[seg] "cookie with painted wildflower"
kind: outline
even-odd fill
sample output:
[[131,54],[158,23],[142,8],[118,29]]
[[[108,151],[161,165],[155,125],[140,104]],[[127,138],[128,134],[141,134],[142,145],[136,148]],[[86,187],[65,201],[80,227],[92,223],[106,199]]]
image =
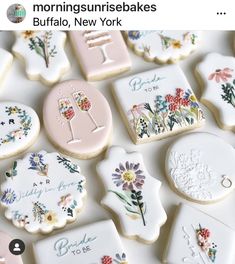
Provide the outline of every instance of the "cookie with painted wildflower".
[[197,65],[196,70],[196,74],[200,82],[203,89],[201,100],[212,112],[219,126],[223,129],[231,130],[235,132],[235,58],[231,56],[224,56],[220,54],[216,53],[210,53],[204,58],[202,62]]
[[34,250],[36,262],[38,264],[45,264],[49,258],[52,263],[62,264],[75,263],[89,264],[93,263],[98,264],[129,264],[128,259],[115,226],[111,220],[106,220],[64,232],[34,243]]
[[219,201],[227,196],[234,190],[235,174],[235,151],[233,147],[225,141],[217,136],[209,133],[190,133],[176,140],[169,148],[166,155],[166,161],[165,165],[167,177],[172,188],[186,199],[199,203],[210,203]]
[[37,113],[33,109],[28,106],[15,102],[6,102],[2,101],[0,104],[0,159],[2,159],[18,154],[22,152],[28,148],[34,143],[38,136],[40,129],[40,122]]
[[129,133],[132,139],[135,144],[158,140],[172,135],[202,126],[205,120],[204,117],[203,112],[191,87],[182,70],[176,65],[171,65],[140,73],[139,73],[114,81],[113,86],[113,94],[119,110],[127,127]]
[[1,82],[3,78],[4,78],[10,67],[13,61],[13,57],[12,54],[1,48],[0,49],[0,82]]
[[167,217],[159,197],[159,193],[161,182],[150,176],[144,164],[143,157],[141,154],[137,152],[127,153],[123,148],[115,146],[110,148],[107,153],[106,158],[97,165],[97,171],[103,181],[106,193],[105,197],[102,199],[101,204],[116,214],[119,220],[123,234],[128,237],[139,240],[146,243],[152,243],[157,240],[160,232],[160,228],[166,221]]
[[163,263],[172,264],[197,263],[198,264],[230,264],[235,262],[234,250],[235,242],[235,231],[220,221],[195,208],[192,207],[185,204],[180,204],[178,208],[176,216],[170,232],[169,239],[163,257]]
[[68,223],[76,220],[79,212],[83,206],[83,200],[86,195],[86,191],[84,187],[85,179],[81,173],[78,165],[69,159],[64,157],[57,153],[49,153],[42,151],[38,153],[28,153],[23,159],[15,161],[11,169],[4,174],[6,179],[1,186],[1,193],[0,202],[5,208],[5,217],[10,220],[16,227],[23,228],[31,233],[49,233],[55,229],[64,227]]
[[201,31],[194,31],[158,30],[139,31],[133,30],[135,31],[125,31],[126,40],[128,45],[133,49],[136,54],[143,57],[148,61],[153,61],[157,63],[174,63],[181,59],[183,59],[187,57],[194,51],[198,48],[201,38]]
[[15,56],[21,60],[25,63],[27,77],[31,80],[38,80],[42,81],[45,85],[51,85],[59,80],[70,68],[70,64],[64,49],[65,44],[66,40],[66,33],[59,31],[15,31],[16,41],[12,49]]

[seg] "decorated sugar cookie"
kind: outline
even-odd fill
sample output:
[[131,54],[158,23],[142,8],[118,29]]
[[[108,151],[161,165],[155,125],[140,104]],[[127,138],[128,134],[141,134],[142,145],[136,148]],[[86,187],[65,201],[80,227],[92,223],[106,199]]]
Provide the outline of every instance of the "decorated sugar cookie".
[[107,220],[68,231],[62,233],[40,241],[34,244],[34,251],[37,264],[45,264],[49,258],[52,263],[64,264],[71,263],[94,264],[128,264],[128,259],[114,224],[111,220]]
[[64,47],[66,39],[66,33],[59,31],[16,31],[16,41],[13,47],[13,51],[16,56],[17,57],[25,62],[26,72],[27,75],[30,80],[40,80],[47,85],[50,85],[56,82],[61,78],[63,74],[69,70],[70,66],[67,56],[64,50]]
[[180,204],[175,221],[174,222],[171,230],[167,247],[166,247],[163,259],[163,263],[174,264],[183,264],[187,263],[200,264],[230,264],[235,262],[234,252],[235,240],[235,231],[230,228],[218,220],[204,213],[185,204]]
[[87,193],[84,188],[85,178],[81,175],[79,166],[67,158],[61,156],[57,153],[48,153],[42,151],[38,153],[29,153],[21,160],[16,160],[10,170],[5,173],[6,180],[1,186],[1,196],[0,200],[2,205],[6,208],[5,215],[7,219],[11,220],[16,227],[24,228],[31,233],[48,233],[55,229],[64,227],[66,223],[76,220],[78,212],[83,206],[83,199]]
[[97,90],[86,82],[77,80],[70,80],[59,84],[51,91],[45,101],[43,111],[44,124],[48,135],[51,140],[61,151],[73,156],[83,159],[87,159],[96,156],[106,149],[106,148],[109,143],[112,130],[112,114],[108,103],[103,95]]
[[125,33],[127,40],[128,45],[133,48],[136,54],[142,56],[149,61],[154,61],[158,63],[173,63],[188,56],[192,52],[197,49],[200,42],[201,35],[200,31],[178,31],[154,30],[150,31],[126,31]]
[[40,128],[40,124],[39,119],[35,111],[31,108],[22,104],[14,102],[0,102],[0,159],[6,158],[19,153],[22,152],[33,144],[37,137],[39,133]]
[[212,134],[206,133],[193,133],[184,136],[179,139],[169,147],[166,157],[166,170],[167,176],[173,189],[182,195],[187,199],[200,203],[208,203],[215,202],[222,199],[234,190],[235,184],[235,165],[234,161],[235,157],[235,151],[233,147],[220,138]]
[[196,71],[202,82],[203,90],[201,101],[212,111],[218,123],[221,128],[235,131],[235,57],[224,56],[217,53],[209,53],[201,63],[197,66]]
[[188,82],[181,69],[175,65],[168,66],[140,73],[114,81],[113,88],[114,96],[129,133],[134,143],[143,143],[164,138],[183,131],[199,127],[204,123],[203,113],[189,83]]
[[87,80],[94,81],[110,77],[119,74],[128,70],[131,68],[131,61],[128,52],[127,48],[120,32],[118,31],[87,30],[85,31],[70,31],[70,38],[82,70]]
[[101,203],[108,208],[115,212],[119,219],[123,233],[128,237],[138,239],[147,243],[153,243],[158,238],[161,226],[165,223],[167,217],[159,197],[159,190],[162,183],[150,176],[144,164],[142,155],[138,152],[128,153],[121,147],[111,147],[108,152],[106,159],[97,165],[97,171],[104,183],[105,189],[107,193]]
[[12,63],[13,59],[13,58],[12,54],[1,48],[0,49],[0,82],[3,79],[6,73],[10,67]]
[[7,234],[1,231],[0,232],[0,264],[23,264],[21,257],[19,255],[17,256],[12,254],[9,250],[9,245],[12,240],[12,238]]

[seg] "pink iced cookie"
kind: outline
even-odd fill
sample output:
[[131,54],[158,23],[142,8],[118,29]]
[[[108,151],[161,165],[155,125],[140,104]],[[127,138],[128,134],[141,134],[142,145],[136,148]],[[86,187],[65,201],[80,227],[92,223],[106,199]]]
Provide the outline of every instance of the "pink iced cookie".
[[70,32],[70,38],[76,54],[78,58],[81,68],[87,80],[91,81],[103,79],[114,75],[119,74],[130,69],[131,65],[131,61],[124,41],[120,32],[118,31],[103,31],[99,30],[97,31],[74,31]]
[[110,139],[112,128],[112,114],[108,103],[104,96],[96,89],[84,81],[74,80],[70,80],[59,84],[51,91],[45,101],[43,111],[44,124],[48,135],[54,145],[58,147],[62,152],[75,157],[83,159],[87,159],[96,156],[106,149]]
[[12,240],[12,238],[8,235],[5,233],[0,231],[0,264],[23,264],[22,260],[20,256],[16,256],[12,254],[9,250],[9,244]]

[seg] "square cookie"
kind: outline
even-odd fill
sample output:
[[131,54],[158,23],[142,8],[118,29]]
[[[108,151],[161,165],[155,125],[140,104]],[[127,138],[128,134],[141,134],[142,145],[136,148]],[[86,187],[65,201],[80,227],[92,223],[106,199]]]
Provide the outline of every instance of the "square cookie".
[[111,220],[104,221],[88,225],[80,228],[67,231],[48,238],[35,243],[34,248],[35,256],[37,264],[46,264],[50,259],[50,263],[63,264],[81,264],[97,264],[120,263],[128,263],[127,260],[126,255],[122,246],[121,241],[115,226]]
[[147,142],[160,139],[188,130],[199,127],[204,123],[204,116],[190,85],[181,69],[176,64],[140,73],[114,81],[113,88],[114,96],[129,133],[132,139],[135,144]]
[[235,248],[235,231],[230,228],[226,225],[212,217],[204,213],[185,204],[180,204],[177,215],[170,234],[169,240],[163,259],[163,263],[174,264],[186,263],[201,264],[209,264],[213,263],[218,264],[228,264],[235,263],[234,246]]

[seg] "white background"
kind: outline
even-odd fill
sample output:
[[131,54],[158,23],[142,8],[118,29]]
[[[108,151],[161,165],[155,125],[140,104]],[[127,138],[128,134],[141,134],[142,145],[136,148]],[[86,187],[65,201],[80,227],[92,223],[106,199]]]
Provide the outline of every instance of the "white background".
[[[129,151],[140,151],[144,156],[146,166],[152,176],[162,181],[162,187],[160,193],[161,199],[168,216],[166,224],[162,227],[160,236],[157,242],[151,245],[147,245],[121,237],[125,248],[128,255],[130,264],[156,264],[161,263],[162,254],[166,244],[176,206],[180,202],[185,202],[204,211],[220,220],[235,229],[235,212],[234,208],[235,196],[235,192],[224,200],[216,204],[210,205],[201,205],[188,202],[177,195],[170,189],[164,174],[164,166],[165,154],[168,147],[178,136],[172,137],[164,140],[136,146],[131,141],[115,105],[114,101],[111,94],[110,85],[112,79],[93,83],[106,97],[112,109],[114,124],[113,144],[123,146]],[[23,64],[15,59],[12,67],[4,82],[0,86],[0,100],[14,100],[28,105],[35,108],[42,122],[42,106],[45,97],[52,88],[44,86],[40,82],[27,80]],[[108,219],[112,216],[100,206],[100,201],[104,194],[103,186],[95,171],[95,167],[98,161],[103,160],[103,154],[97,158],[85,161],[78,161],[84,175],[86,175],[88,196],[84,209],[79,216],[78,221],[67,226],[66,229],[77,227],[100,220]],[[206,31],[203,34],[203,40],[200,48],[193,54],[184,61],[180,63],[196,95],[200,97],[201,93],[198,83],[195,78],[194,71],[196,65],[203,57],[207,53],[211,51],[219,52],[225,55],[233,56],[233,44],[234,32],[221,31],[223,32],[216,31],[212,32]],[[27,249],[23,256],[24,264],[34,264],[31,243],[44,237],[43,235],[30,235],[24,230],[16,229],[3,215],[3,211],[1,208],[0,213],[0,229],[9,232],[13,237],[17,237],[25,241]],[[217,125],[212,115],[206,107],[202,106],[205,112],[207,122],[205,126],[197,131],[206,131],[211,132],[222,137],[228,142],[235,146],[235,134],[231,132],[221,130]],[[159,66],[152,63],[146,62],[141,58],[137,56],[130,50],[133,67],[131,71],[124,75],[127,75],[154,68]],[[71,71],[62,79],[82,78],[77,61],[75,59],[68,42],[65,48],[72,66]],[[49,151],[55,150],[46,137],[43,126],[38,140],[35,145],[30,148],[29,151],[38,151],[42,149]],[[10,51],[14,41],[14,35],[10,32],[0,32],[0,46]],[[3,176],[5,170],[9,169],[12,163],[15,158],[0,161],[0,168],[1,182],[4,178]],[[59,230],[53,233],[61,232],[64,230]],[[104,241],[104,248],[108,241]],[[48,261],[46,264],[55,264]]]

